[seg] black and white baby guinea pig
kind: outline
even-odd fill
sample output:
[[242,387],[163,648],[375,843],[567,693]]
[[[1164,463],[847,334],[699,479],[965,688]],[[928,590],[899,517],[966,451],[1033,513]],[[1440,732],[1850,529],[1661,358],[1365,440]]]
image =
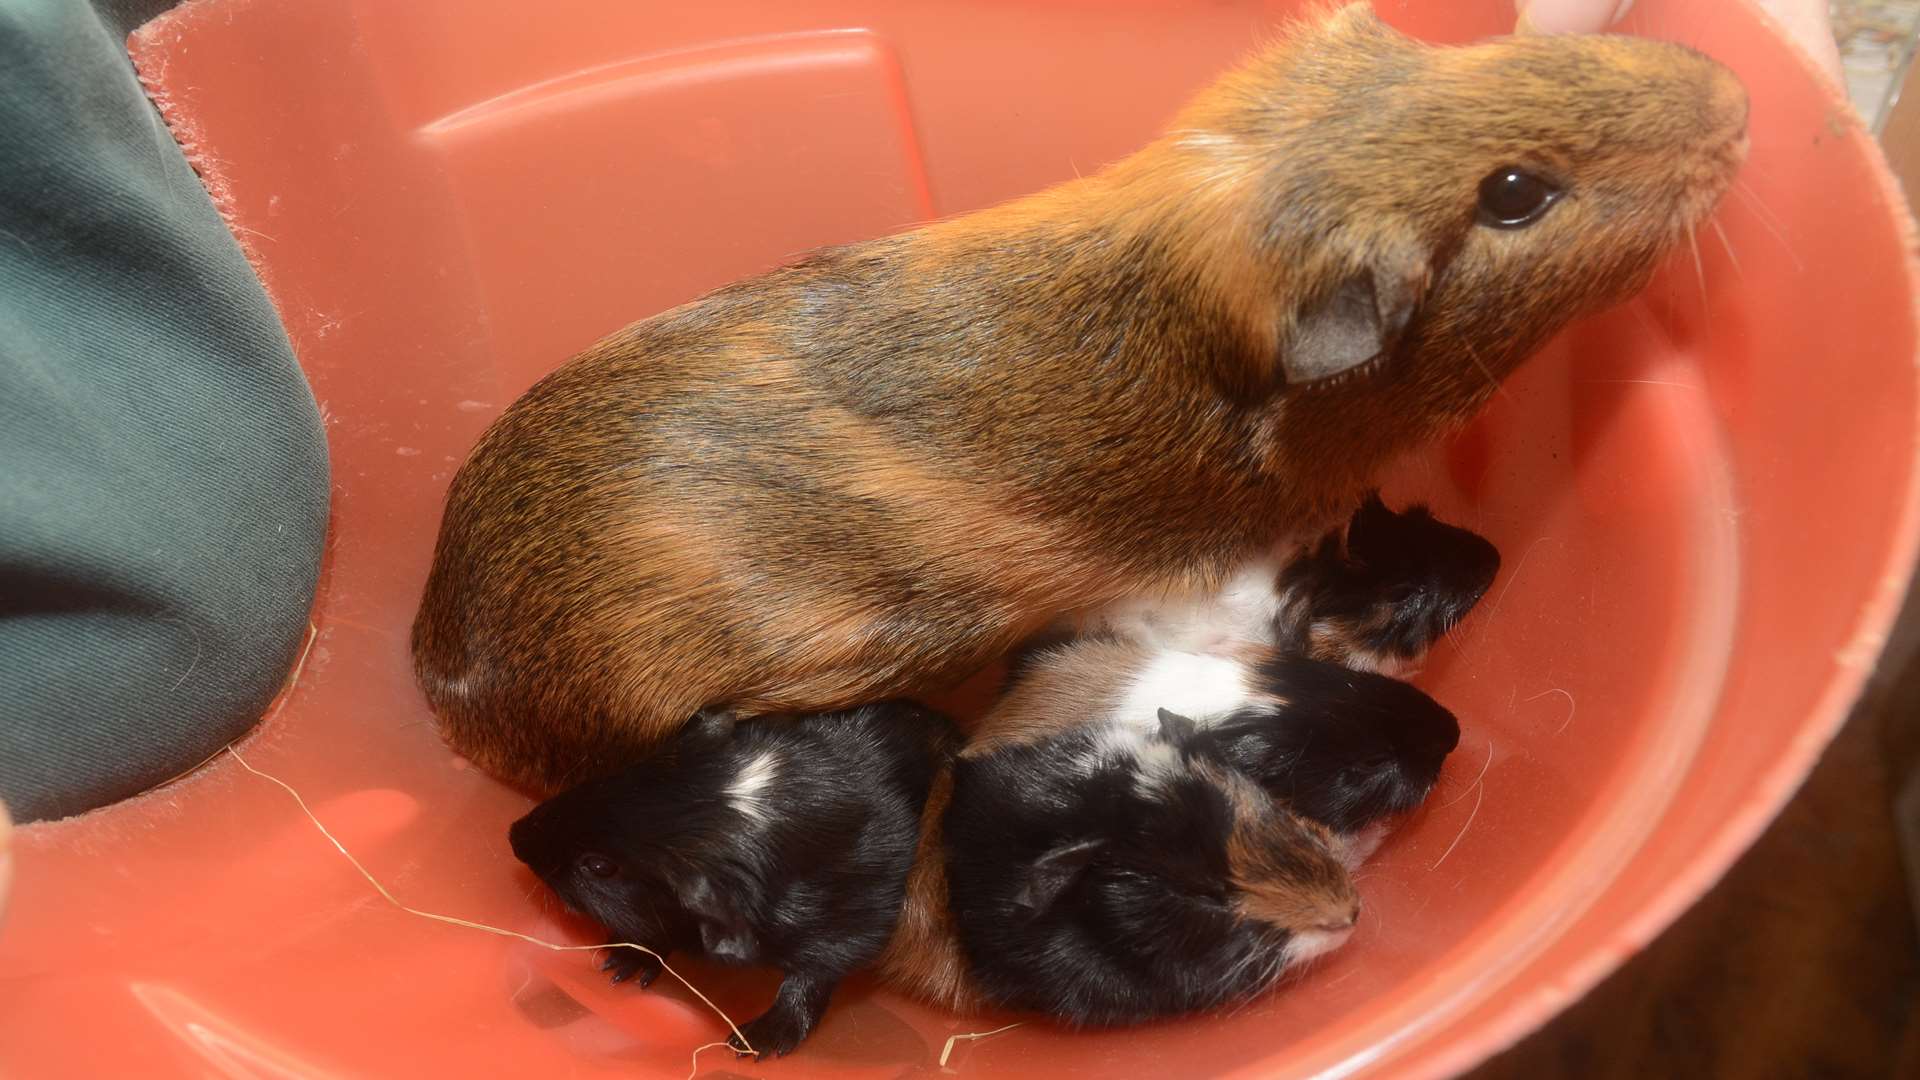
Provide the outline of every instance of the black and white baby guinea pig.
[[1394,512],[1372,491],[1344,526],[1302,549],[1272,553],[1242,565],[1219,590],[1207,594],[1135,597],[1054,627],[1047,640],[1058,641],[1078,633],[1109,634],[1175,650],[1206,653],[1248,642],[1271,643],[1351,667],[1396,675],[1418,664],[1428,649],[1473,608],[1493,582],[1501,562],[1496,547],[1475,532],[1437,520],[1423,504]]
[[1245,645],[1218,653],[1180,652],[1098,635],[1040,649],[1024,659],[1002,697],[980,721],[961,757],[974,758],[1007,746],[1030,744],[1082,726],[1112,739],[1138,739],[1160,730],[1169,714],[1193,725],[1216,743],[1220,753],[1291,810],[1336,832],[1351,866],[1369,855],[1392,819],[1418,806],[1431,793],[1446,757],[1458,744],[1460,726],[1451,712],[1419,688],[1390,677],[1307,657],[1274,645]]
[[1076,1025],[1121,1025],[1204,1010],[1258,994],[1290,968],[1344,944],[1359,914],[1359,898],[1327,830],[1291,813],[1230,765],[1195,726],[1171,717],[1151,732],[1112,726],[1083,726],[957,762],[943,831],[950,906],[969,974],[983,997],[1001,1007],[1033,1011]]
[[[702,713],[652,757],[615,775],[575,787],[541,804],[510,828],[511,849],[570,906],[606,926],[613,940],[640,944],[664,957],[678,950],[703,954],[725,962],[772,966],[784,974],[772,1008],[739,1029],[760,1056],[789,1053],[816,1027],[839,980],[876,959],[891,935],[916,849],[921,812],[936,773],[958,743],[958,733],[947,718],[912,703],[892,702],[829,714],[735,722],[725,712]],[[647,986],[661,971],[660,960],[632,949],[613,949],[604,969]]]
[[1334,533],[1287,564],[1278,576],[1276,642],[1303,649],[1310,657],[1394,675],[1417,665],[1428,649],[1466,616],[1491,586],[1501,564],[1497,548],[1471,530],[1440,521],[1423,505],[1390,511],[1376,492],[1370,493],[1342,533]]
[[1262,692],[1225,716],[1210,720],[1204,728],[1227,760],[1296,813],[1323,824],[1344,839],[1343,855],[1352,867],[1374,852],[1392,822],[1422,804],[1436,785],[1446,758],[1458,745],[1460,730],[1455,715],[1419,688],[1388,676],[1283,653],[1272,654],[1253,666]]

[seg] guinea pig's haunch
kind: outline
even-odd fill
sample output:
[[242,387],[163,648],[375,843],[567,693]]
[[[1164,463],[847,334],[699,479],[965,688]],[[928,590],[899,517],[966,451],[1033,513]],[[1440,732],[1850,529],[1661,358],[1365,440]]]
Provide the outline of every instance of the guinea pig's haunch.
[[1330,834],[1279,806],[1176,720],[1156,732],[1088,727],[957,763],[944,829],[952,921],[973,987],[989,1003],[1086,1025],[1127,1024],[1211,1008],[1258,994],[1292,966],[1343,944],[1359,914],[1359,900]]
[[946,769],[937,777],[922,820],[920,843],[908,880],[906,898],[892,938],[874,966],[880,980],[891,988],[953,1013],[968,1013],[980,1010],[986,1003],[975,986],[953,927],[946,867],[944,823],[952,788],[952,769]]
[[[876,959],[892,934],[916,847],[923,805],[959,734],[947,719],[916,705],[895,702],[827,715],[734,722],[725,713],[705,713],[645,761],[547,800],[511,827],[512,850],[569,905],[605,925],[615,941],[639,943],[662,956],[685,949],[731,963],[773,965],[785,974],[771,1010],[739,1028],[758,1054],[781,1056],[796,1047],[817,1025],[839,980]],[[660,960],[632,950],[614,950],[606,965],[616,979],[648,984],[661,972]]]
[[1383,464],[1465,422],[1535,348],[1571,319],[1636,292],[1661,256],[1715,205],[1745,153],[1746,95],[1728,69],[1679,45],[1620,36],[1521,36],[1436,48],[1398,34],[1357,3],[1306,22],[1197,95],[1153,144],[1100,172],[998,207],[820,253],[615,332],[536,385],[490,428],[453,481],[412,643],[419,680],[450,744],[492,774],[548,792],[612,768],[666,739],[692,711],[713,703],[752,713],[835,709],[960,680],[1061,613],[1169,587],[1211,589],[1280,536],[1316,536],[1350,508]]

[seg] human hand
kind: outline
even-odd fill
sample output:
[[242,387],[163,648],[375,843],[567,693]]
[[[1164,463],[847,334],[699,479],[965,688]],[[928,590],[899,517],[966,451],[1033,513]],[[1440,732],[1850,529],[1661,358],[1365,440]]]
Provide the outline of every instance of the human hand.
[[[1756,0],[1757,4],[1779,24],[1788,36],[1837,83],[1841,81],[1841,65],[1834,39],[1826,0]],[[1518,0],[1521,24],[1545,32],[1599,32],[1626,16],[1634,0]]]

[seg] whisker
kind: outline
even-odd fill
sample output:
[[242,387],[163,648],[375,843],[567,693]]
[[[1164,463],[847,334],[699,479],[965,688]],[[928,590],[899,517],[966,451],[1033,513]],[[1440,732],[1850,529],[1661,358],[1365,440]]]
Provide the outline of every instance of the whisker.
[[1687,236],[1694,266],[1696,270],[1696,277],[1704,314],[1708,306],[1708,299],[1703,262],[1700,253],[1695,225],[1690,222],[1687,227]]
[[1490,766],[1494,751],[1494,745],[1489,739],[1487,757],[1479,773],[1460,794],[1453,799],[1434,808],[1436,811],[1448,807],[1464,799],[1467,792],[1480,785]]
[[1644,310],[1644,305],[1637,300],[1628,304],[1627,308],[1635,317],[1651,339],[1660,343],[1670,343],[1670,337],[1655,325]]
[[1756,192],[1736,177],[1731,190],[1737,195],[1741,196],[1753,212],[1754,220],[1773,237],[1794,264],[1796,271],[1805,272],[1805,266],[1784,234],[1784,223],[1780,222],[1763,203]]
[[1484,640],[1491,627],[1493,618],[1501,608],[1505,598],[1535,549],[1543,542],[1553,537],[1543,534],[1529,544],[1518,561],[1514,565],[1512,571],[1507,574],[1507,579],[1481,623],[1480,631],[1471,639],[1476,644]]
[[1479,784],[1479,796],[1462,827],[1453,842],[1429,869],[1434,871],[1451,855],[1452,851],[1456,849],[1475,819],[1484,799],[1485,789],[1484,784]]
[[1463,341],[1462,344],[1475,364],[1486,377],[1495,392],[1509,401],[1513,400],[1509,393],[1472,347]]
[[1571,693],[1563,689],[1557,688],[1551,688],[1524,700],[1531,702],[1551,694],[1559,694],[1567,699],[1569,706],[1569,711],[1566,717],[1553,734],[1558,735],[1565,731],[1572,721],[1577,709],[1577,703]]
[[1720,240],[1729,260],[1737,275],[1744,277],[1744,272],[1728,236],[1718,219],[1717,215],[1708,219],[1708,223]]

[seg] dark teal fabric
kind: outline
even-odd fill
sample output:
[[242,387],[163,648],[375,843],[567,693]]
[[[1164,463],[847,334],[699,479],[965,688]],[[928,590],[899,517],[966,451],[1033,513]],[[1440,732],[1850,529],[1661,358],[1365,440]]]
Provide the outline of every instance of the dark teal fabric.
[[133,794],[189,769],[251,726],[281,685],[304,635],[326,527],[328,472],[318,412],[266,296],[136,79],[123,47],[126,28],[164,4],[137,0],[0,0],[0,794],[21,821],[71,815]]

